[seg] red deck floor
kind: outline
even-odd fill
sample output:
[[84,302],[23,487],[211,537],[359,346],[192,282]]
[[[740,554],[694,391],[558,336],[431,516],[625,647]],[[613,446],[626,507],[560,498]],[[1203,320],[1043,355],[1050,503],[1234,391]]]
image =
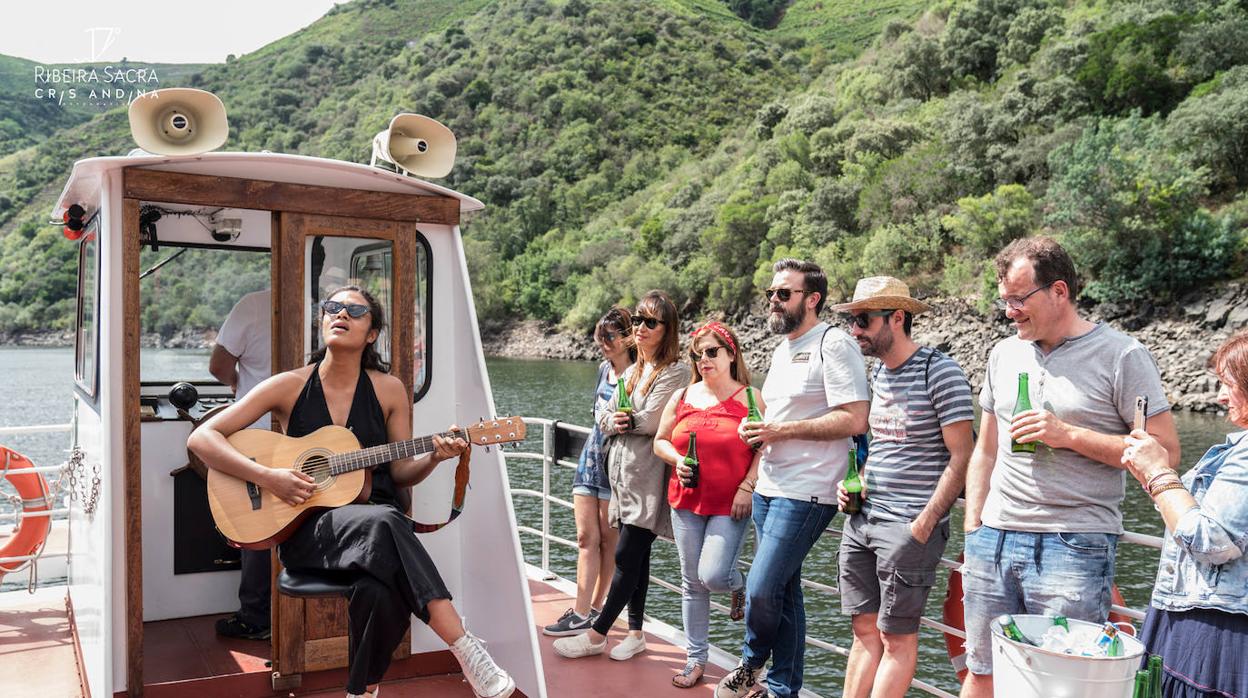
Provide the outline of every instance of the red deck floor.
[[[269,645],[265,642],[222,640],[213,633],[214,616],[146,623],[144,645],[147,698],[268,698],[275,695],[270,688],[268,669]],[[0,695],[22,695],[80,698],[72,641],[63,601],[63,591],[58,595],[46,590],[26,603],[10,603],[0,611]],[[626,662],[612,661],[605,655],[569,661],[553,653],[552,639],[538,634],[549,698],[660,696],[710,696],[723,670],[710,665],[703,683],[690,691],[674,688],[669,681],[684,665],[683,650],[647,632],[648,651]],[[382,695],[388,698],[473,696],[460,674],[431,676],[384,681]],[[534,615],[537,627],[553,622],[570,604],[569,597],[546,583],[530,581]],[[305,675],[304,686],[293,695],[322,698],[343,696],[344,671]],[[623,638],[622,629],[611,632],[611,645]],[[20,686],[12,677],[23,676]]]

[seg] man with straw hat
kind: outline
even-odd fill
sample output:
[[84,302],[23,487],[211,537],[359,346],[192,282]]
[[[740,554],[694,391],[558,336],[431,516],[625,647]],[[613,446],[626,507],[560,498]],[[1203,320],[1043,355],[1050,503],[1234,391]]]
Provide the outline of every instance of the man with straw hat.
[[[859,280],[851,302],[834,306],[864,354],[881,360],[873,375],[869,420],[872,436],[870,459],[864,466],[866,485],[861,511],[846,518],[839,554],[839,575],[843,613],[852,616],[853,641],[847,668],[844,695],[848,698],[875,696],[904,697],[916,670],[919,621],[949,536],[949,511],[964,487],[967,463],[973,446],[973,406],[970,385],[961,367],[952,358],[911,340],[912,318],[932,308],[911,296],[905,283],[889,276],[876,276]],[[842,486],[838,494],[842,508],[847,500]]]

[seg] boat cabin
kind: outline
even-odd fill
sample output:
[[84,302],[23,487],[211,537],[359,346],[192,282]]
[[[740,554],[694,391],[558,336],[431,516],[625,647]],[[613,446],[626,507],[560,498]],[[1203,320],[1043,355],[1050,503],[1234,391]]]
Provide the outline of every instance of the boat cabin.
[[[99,476],[69,513],[68,600],[83,693],[90,696],[232,695],[265,696],[313,685],[338,688],[323,675],[347,664],[345,599],[301,599],[273,592],[272,640],[257,666],[235,654],[203,659],[195,669],[184,659],[204,651],[197,637],[211,633],[211,623],[197,619],[238,609],[238,554],[213,527],[202,471],[190,466],[186,438],[207,412],[234,399],[230,389],[210,377],[205,353],[153,348],[178,336],[144,337],[146,331],[168,325],[218,326],[242,293],[270,290],[272,373],[300,367],[318,346],[318,303],[333,289],[349,282],[370,289],[388,311],[387,332],[376,344],[411,393],[414,435],[442,432],[452,421],[465,425],[494,414],[459,226],[462,215],[483,208],[479,200],[416,178],[361,164],[287,154],[210,152],[194,154],[99,157],[78,161],[52,213],[58,221],[74,205],[82,226],[78,256],[73,446],[82,452],[81,477]],[[467,506],[453,524],[422,536],[471,631],[488,642],[491,653],[530,698],[546,695],[522,555],[501,453],[474,448]],[[420,622],[412,622],[410,638],[390,672],[407,676],[459,671],[446,646]],[[445,521],[451,509],[455,467],[446,463],[414,490],[412,510],[419,521]],[[203,317],[168,317],[193,306]]]

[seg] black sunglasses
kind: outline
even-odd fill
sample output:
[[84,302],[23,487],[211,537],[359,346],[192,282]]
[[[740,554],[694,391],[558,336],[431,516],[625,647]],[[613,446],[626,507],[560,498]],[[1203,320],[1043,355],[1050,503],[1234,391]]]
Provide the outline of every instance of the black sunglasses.
[[893,314],[896,310],[878,310],[876,311],[866,311],[854,314],[848,313],[841,314],[842,321],[847,325],[856,325],[861,329],[866,329],[870,324],[871,317],[886,317]]
[[333,316],[337,315],[345,309],[351,318],[359,318],[370,312],[369,306],[361,304],[346,304],[336,301],[330,300],[326,300],[321,302],[321,307],[326,314]]
[[602,340],[606,342],[615,342],[617,339],[629,337],[631,333],[625,332],[620,332],[606,331],[601,334]]
[[652,330],[656,328],[658,324],[665,324],[665,321],[652,317],[645,317],[640,315],[632,316],[632,323],[634,327],[638,327],[644,323],[647,328]]
[[711,347],[707,347],[700,353],[695,350],[691,349],[689,353],[690,357],[695,363],[701,361],[704,357],[713,360],[717,359],[719,352],[725,347],[716,346]]
[[791,298],[793,293],[798,293],[805,294],[811,292],[803,289],[772,288],[764,291],[764,296],[769,303],[772,300],[773,296],[783,303],[787,303]]

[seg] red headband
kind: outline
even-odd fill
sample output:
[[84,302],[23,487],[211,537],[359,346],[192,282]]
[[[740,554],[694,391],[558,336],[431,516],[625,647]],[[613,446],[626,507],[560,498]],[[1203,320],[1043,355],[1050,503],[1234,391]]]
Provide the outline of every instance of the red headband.
[[727,343],[727,346],[734,355],[738,353],[735,343],[732,338],[726,327],[717,321],[710,321],[691,333],[691,341],[695,340],[701,334],[708,330],[713,332]]

